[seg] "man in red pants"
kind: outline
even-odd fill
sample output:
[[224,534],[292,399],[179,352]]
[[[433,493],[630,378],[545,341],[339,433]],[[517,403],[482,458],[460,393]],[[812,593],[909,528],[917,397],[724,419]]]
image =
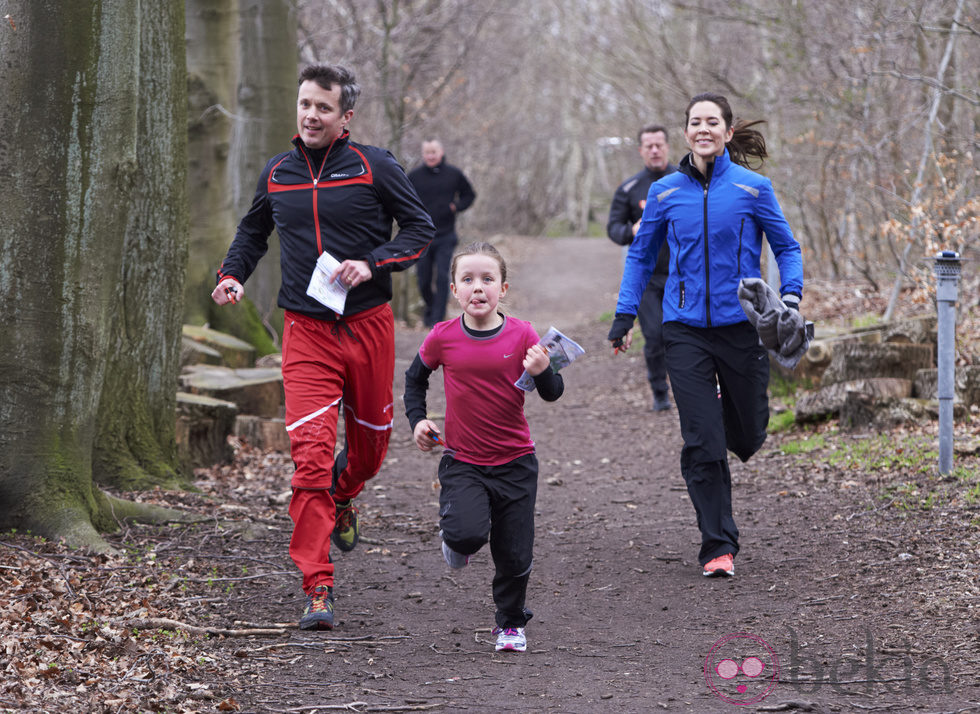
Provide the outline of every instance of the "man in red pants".
[[[341,551],[352,551],[359,539],[358,511],[353,502],[385,458],[393,419],[394,322],[389,302],[392,296],[391,272],[406,269],[415,262],[433,239],[434,227],[406,173],[387,150],[353,142],[347,130],[360,89],[352,72],[341,66],[310,65],[300,73],[297,106],[297,129],[293,149],[272,158],[261,173],[256,194],[218,271],[213,298],[219,305],[241,301],[245,282],[268,247],[269,233],[277,229],[281,254],[281,286],[277,304],[285,310],[282,358],[287,427],[295,469],[289,513],[295,524],[289,553],[302,573],[307,602],[299,624],[301,629],[332,629],[334,568],[330,555],[331,540]],[[308,294],[320,254],[327,253],[338,262],[325,281],[348,293],[339,311]],[[338,413],[344,411],[346,444],[334,459]],[[397,221],[399,232],[392,238],[392,220]]]

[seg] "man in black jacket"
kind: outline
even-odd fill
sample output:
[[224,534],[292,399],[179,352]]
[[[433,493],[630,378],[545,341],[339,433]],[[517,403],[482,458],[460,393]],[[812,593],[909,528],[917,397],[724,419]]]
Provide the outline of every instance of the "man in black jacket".
[[[241,220],[234,239],[218,271],[213,298],[219,305],[239,303],[244,295],[243,285],[268,247],[268,236],[277,229],[281,256],[281,286],[277,302],[285,311],[282,358],[286,426],[295,468],[289,512],[294,524],[289,553],[302,573],[307,602],[299,623],[301,629],[333,629],[334,566],[330,554],[331,540],[342,551],[351,551],[359,541],[359,516],[353,501],[384,461],[393,422],[394,322],[389,300],[392,296],[391,271],[408,269],[428,246],[435,230],[406,173],[387,150],[353,142],[347,129],[360,89],[352,72],[341,66],[310,65],[301,72],[296,111],[298,133],[293,139],[293,149],[273,157],[262,170],[251,208]],[[345,420],[345,445],[335,459],[338,413],[342,408]],[[393,221],[397,221],[399,232],[391,237]]]
[[[643,170],[627,179],[616,189],[611,206],[607,226],[607,235],[614,242],[625,247],[630,245],[638,229],[651,184],[666,175],[676,171],[676,167],[668,163],[669,149],[667,129],[658,125],[647,125],[638,132],[639,152],[644,164]],[[648,284],[639,307],[639,320],[644,340],[644,355],[647,367],[647,374],[653,393],[653,410],[666,411],[670,406],[662,332],[662,304],[669,263],[669,250],[666,240],[659,254],[654,272]]]
[[[445,162],[443,145],[437,139],[426,139],[422,145],[423,164],[408,174],[435,225],[435,237],[432,244],[419,260],[416,267],[419,291],[425,305],[424,324],[429,327],[444,319],[449,292],[451,258],[459,239],[455,230],[456,216],[471,206],[476,196],[471,184],[460,169]],[[433,292],[433,276],[436,280]]]

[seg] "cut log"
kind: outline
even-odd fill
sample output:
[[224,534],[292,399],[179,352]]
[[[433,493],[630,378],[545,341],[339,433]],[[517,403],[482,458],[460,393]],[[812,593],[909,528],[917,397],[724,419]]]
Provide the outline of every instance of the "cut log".
[[835,346],[830,365],[823,374],[822,385],[830,385],[864,378],[894,378],[914,380],[918,370],[934,366],[935,347],[931,345],[923,344],[884,343],[880,344],[850,343]]
[[189,468],[207,467],[217,463],[227,463],[233,459],[233,451],[227,440],[234,427],[237,408],[234,403],[199,395],[177,392],[176,440],[180,462]]
[[235,403],[240,413],[270,418],[280,418],[284,399],[281,370],[276,368],[248,368],[238,369],[201,365],[186,367],[180,378],[181,388],[185,391]]
[[181,356],[180,360],[181,368],[191,365],[198,364],[221,365],[224,361],[221,353],[205,344],[183,336],[181,346]]
[[890,343],[936,344],[937,340],[937,318],[934,314],[890,322],[882,328],[883,342]]
[[[956,367],[954,383],[955,401],[961,402],[967,407],[980,404],[980,366],[971,365]],[[933,368],[919,370],[915,375],[913,395],[922,399],[934,400],[938,399],[938,370]]]
[[799,423],[817,421],[836,416],[841,412],[849,392],[866,394],[876,398],[898,398],[909,397],[912,392],[912,380],[889,378],[873,378],[857,380],[829,385],[803,395],[797,402],[795,408],[795,420]]
[[[870,394],[855,392],[849,392],[840,413],[840,423],[842,428],[851,430],[860,429],[870,429],[876,431],[885,431],[903,424],[921,424],[925,422],[938,420],[938,406],[926,400],[909,398],[878,398]],[[967,418],[968,413],[962,404],[955,404],[953,411],[954,420],[959,421]]]
[[235,421],[235,435],[240,439],[261,450],[271,450],[289,453],[290,443],[284,420],[279,418],[271,419],[250,415],[239,415]]
[[183,325],[183,336],[187,338],[206,345],[222,355],[223,364],[232,368],[239,368],[252,367],[255,362],[256,349],[248,343],[233,336],[201,326],[189,325]]

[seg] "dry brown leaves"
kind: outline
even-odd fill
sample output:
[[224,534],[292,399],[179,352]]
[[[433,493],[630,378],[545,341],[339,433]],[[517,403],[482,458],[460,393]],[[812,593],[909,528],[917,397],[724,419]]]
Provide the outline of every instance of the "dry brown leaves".
[[137,711],[199,712],[239,710],[237,703],[216,691],[227,675],[224,665],[213,657],[213,638],[246,635],[256,628],[238,626],[224,618],[221,605],[239,580],[273,573],[280,566],[227,547],[247,527],[284,525],[272,514],[289,457],[242,449],[236,464],[198,472],[200,494],[152,492],[140,499],[200,513],[203,519],[195,525],[171,524],[166,527],[128,527],[107,538],[119,554],[90,556],[27,534],[5,534],[0,542],[0,619],[4,624],[0,637],[3,665],[0,681],[0,710],[104,712]]

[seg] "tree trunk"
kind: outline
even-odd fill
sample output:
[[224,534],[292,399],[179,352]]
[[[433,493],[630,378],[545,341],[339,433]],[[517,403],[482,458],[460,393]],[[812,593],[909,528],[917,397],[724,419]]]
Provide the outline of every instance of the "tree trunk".
[[[267,160],[276,154],[290,149],[289,139],[296,133],[295,105],[297,90],[297,19],[287,0],[240,0],[240,60],[237,84],[237,107],[232,136],[232,149],[229,161],[229,178],[236,217],[244,214],[250,206],[255,192],[257,179]],[[263,323],[281,335],[283,316],[277,300],[281,278],[278,239],[275,233],[270,238],[270,249],[249,279],[247,294],[254,304]]]
[[182,7],[170,3],[112,2],[74,3],[0,0],[0,15],[9,20],[0,47],[0,126],[0,175],[7,189],[0,231],[0,305],[6,322],[0,343],[0,529],[18,528],[96,548],[106,548],[95,528],[112,528],[114,507],[93,481],[117,481],[123,464],[128,464],[126,481],[146,486],[175,479],[174,416],[186,226],[183,202],[186,109]]
[[188,324],[201,325],[208,322],[213,303],[209,295],[215,284],[215,273],[234,234],[236,219],[232,192],[227,178],[234,116],[236,109],[235,89],[238,73],[238,0],[186,0],[187,23],[186,44],[188,99],[187,133],[188,137],[188,190],[190,198],[189,255],[184,295],[184,319]]

